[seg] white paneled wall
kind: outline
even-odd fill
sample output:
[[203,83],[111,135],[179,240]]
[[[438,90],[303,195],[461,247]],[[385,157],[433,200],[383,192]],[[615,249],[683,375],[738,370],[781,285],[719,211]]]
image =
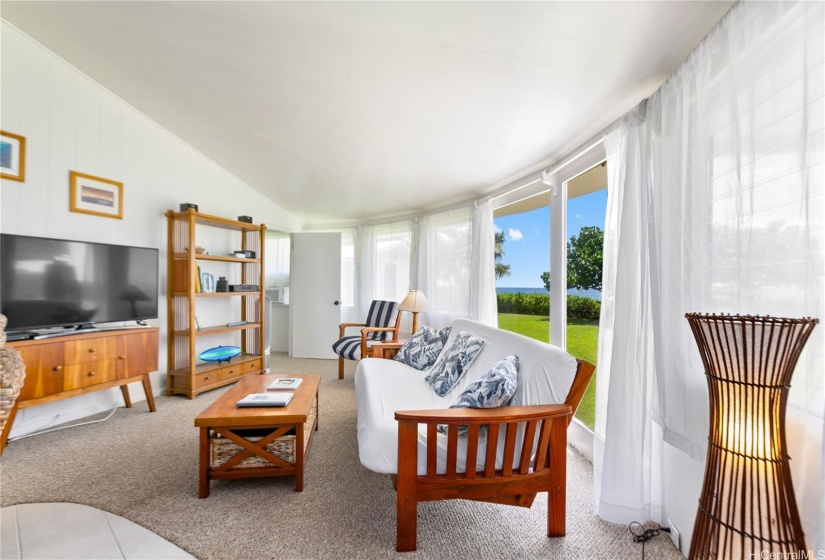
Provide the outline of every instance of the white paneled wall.
[[[300,220],[210,160],[3,20],[0,37],[0,128],[27,138],[26,183],[3,180],[0,186],[0,232],[160,248],[160,283],[159,324],[161,328],[160,372],[151,377],[156,394],[165,387],[166,353],[166,253],[166,226],[164,213],[184,202],[196,202],[202,212],[232,218],[245,214],[289,232],[302,229]],[[124,183],[124,213],[122,221],[69,212],[69,170],[100,176]],[[19,411],[11,436],[20,435],[53,423],[67,421],[106,409],[120,397],[115,389]],[[130,386],[133,401],[143,401],[142,389]]]

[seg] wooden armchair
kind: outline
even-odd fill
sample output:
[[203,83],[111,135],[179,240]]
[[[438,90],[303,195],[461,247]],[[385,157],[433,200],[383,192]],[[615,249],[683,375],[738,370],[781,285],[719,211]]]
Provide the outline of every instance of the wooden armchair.
[[[394,341],[398,339],[398,332],[400,324],[401,313],[398,309],[398,302],[375,300],[371,303],[366,323],[340,323],[339,328],[339,340],[333,344],[333,349],[339,356],[339,366],[338,370],[339,380],[344,378],[344,359],[355,360],[372,356],[372,349],[369,345],[369,341]],[[353,336],[346,336],[346,328],[361,327],[360,334]],[[395,320],[394,326],[389,326],[394,318]]]
[[[415,551],[417,534],[417,502],[451,499],[468,499],[530,508],[538,492],[548,492],[547,537],[565,536],[566,530],[566,463],[567,429],[596,368],[588,362],[578,360],[578,369],[564,404],[504,407],[495,409],[457,409],[395,412],[398,423],[398,472],[394,479],[397,495],[397,552]],[[446,473],[437,475],[437,424],[447,424],[447,450]],[[418,424],[427,424],[427,473],[422,476],[418,476]],[[468,425],[466,464],[466,472],[457,472],[458,425]],[[498,456],[498,440],[501,433],[506,434],[500,470],[495,468]],[[486,449],[478,449],[479,432],[482,426],[488,426]],[[521,452],[516,459],[515,453],[519,425],[523,425]],[[475,467],[480,452],[485,455],[484,470],[476,472]]]

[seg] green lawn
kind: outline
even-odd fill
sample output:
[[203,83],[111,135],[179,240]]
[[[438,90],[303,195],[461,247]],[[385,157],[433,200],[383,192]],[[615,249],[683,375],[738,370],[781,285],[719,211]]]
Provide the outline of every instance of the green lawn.
[[[588,321],[580,319],[568,319],[567,332],[567,351],[578,358],[596,364],[598,332],[598,321]],[[521,334],[546,343],[549,341],[549,318],[540,316],[511,314],[498,314],[498,322],[499,328]],[[596,371],[589,386],[583,397],[576,414],[577,418],[593,430],[595,417],[595,387]]]

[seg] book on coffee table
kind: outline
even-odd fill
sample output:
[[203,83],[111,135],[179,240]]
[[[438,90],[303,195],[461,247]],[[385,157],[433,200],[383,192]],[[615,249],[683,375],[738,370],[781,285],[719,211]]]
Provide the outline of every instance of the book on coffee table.
[[253,393],[236,402],[236,406],[240,408],[253,407],[285,407],[292,399],[295,393]]
[[290,389],[296,389],[300,384],[303,378],[283,378],[277,379],[267,386],[267,390]]

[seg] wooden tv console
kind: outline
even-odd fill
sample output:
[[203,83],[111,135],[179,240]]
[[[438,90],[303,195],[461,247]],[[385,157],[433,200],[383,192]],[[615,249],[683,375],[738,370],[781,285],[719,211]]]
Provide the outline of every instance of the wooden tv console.
[[5,447],[10,429],[19,408],[24,408],[114,387],[120,387],[127,407],[131,407],[127,384],[138,381],[142,382],[150,412],[156,411],[148,373],[158,370],[158,349],[159,337],[158,328],[154,328],[107,330],[49,338],[8,342],[7,346],[18,350],[26,367],[26,377],[22,389],[0,437],[0,455]]

